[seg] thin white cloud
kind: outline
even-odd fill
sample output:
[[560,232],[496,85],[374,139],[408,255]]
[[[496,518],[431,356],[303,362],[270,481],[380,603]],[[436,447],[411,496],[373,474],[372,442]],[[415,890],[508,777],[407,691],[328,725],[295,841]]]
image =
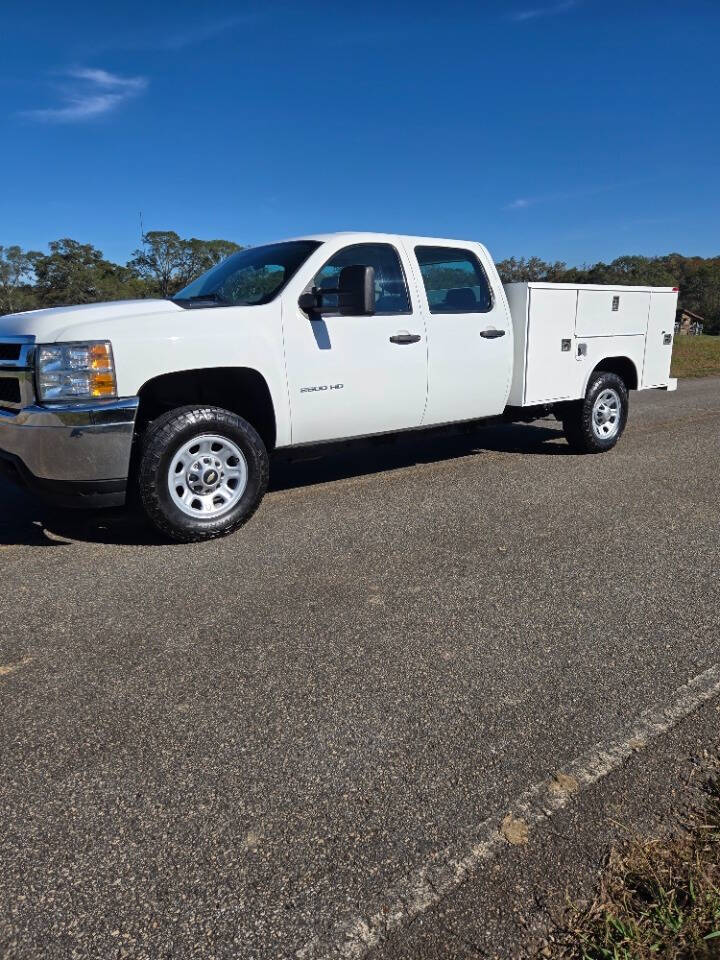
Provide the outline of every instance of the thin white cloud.
[[580,200],[594,196],[608,193],[618,190],[638,187],[655,182],[662,178],[650,177],[616,182],[583,186],[573,190],[537,195],[529,195],[520,196],[505,205],[502,209],[506,211],[520,211],[536,205],[542,204]]
[[183,30],[171,32],[166,35],[157,36],[140,43],[135,42],[135,46],[146,49],[174,51],[188,48],[229,33],[241,26],[247,26],[258,18],[253,12],[248,14],[240,15],[194,25]]
[[561,0],[561,2],[541,7],[520,10],[510,15],[510,19],[516,22],[524,22],[541,18],[559,15],[570,11],[579,5],[580,0]]
[[111,112],[146,89],[148,81],[143,77],[124,77],[101,69],[77,68],[65,71],[63,75],[73,81],[70,85],[63,83],[58,89],[61,101],[58,106],[23,111],[22,116],[39,122],[58,123],[69,123],[87,121]]
[[573,191],[559,192],[551,194],[519,197],[504,206],[504,211],[516,211],[523,210],[535,205],[553,202],[560,202],[584,198],[611,191],[630,184],[619,184],[601,185],[578,189]]
[[144,78],[120,76],[101,69],[80,68],[67,71],[67,75],[80,80],[84,80],[102,87],[114,88],[118,88],[122,90],[140,89],[144,89],[146,82]]

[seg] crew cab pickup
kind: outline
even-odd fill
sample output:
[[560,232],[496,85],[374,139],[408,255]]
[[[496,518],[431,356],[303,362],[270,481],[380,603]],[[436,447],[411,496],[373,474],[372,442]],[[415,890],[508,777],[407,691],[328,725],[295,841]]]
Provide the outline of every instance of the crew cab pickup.
[[502,284],[487,248],[476,242],[380,234],[344,233],[313,236],[241,250],[168,299],[126,301],[47,309],[0,317],[0,461],[31,487],[71,505],[121,505],[132,486],[152,523],[178,541],[202,540],[232,532],[252,515],[266,491],[271,454],[288,448],[495,417],[528,420],[554,412],[577,452],[603,452],[614,446],[627,423],[629,390],[676,388],[670,373],[677,288],[583,286],[542,283]]

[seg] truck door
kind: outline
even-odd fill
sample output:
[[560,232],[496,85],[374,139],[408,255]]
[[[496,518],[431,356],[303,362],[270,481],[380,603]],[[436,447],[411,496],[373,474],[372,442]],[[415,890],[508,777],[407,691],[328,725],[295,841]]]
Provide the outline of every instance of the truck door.
[[292,443],[297,444],[394,431],[419,426],[422,420],[427,388],[427,347],[423,314],[411,298],[406,278],[408,263],[391,243],[361,243],[347,246],[332,255],[306,287],[336,289],[339,270],[350,265],[373,266],[375,271],[376,313],[371,316],[341,316],[331,308],[338,298],[326,295],[328,310],[310,317],[298,307],[297,298],[285,300],[283,321],[292,425]]
[[468,248],[445,245],[416,245],[414,250],[425,295],[424,307],[428,339],[428,397],[423,424],[433,424],[492,416],[501,413],[506,404],[511,380],[513,345],[511,321],[503,300],[494,298],[485,268],[475,252]]

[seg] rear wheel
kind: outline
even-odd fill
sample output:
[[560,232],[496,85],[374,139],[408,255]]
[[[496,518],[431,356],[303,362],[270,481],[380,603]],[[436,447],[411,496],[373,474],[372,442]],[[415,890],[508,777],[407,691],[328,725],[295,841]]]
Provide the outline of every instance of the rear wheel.
[[584,399],[566,405],[561,414],[566,439],[573,450],[582,453],[597,453],[606,451],[614,447],[624,430],[627,419],[629,407],[628,391],[625,382],[616,374],[602,371],[598,371],[591,376]]
[[232,412],[216,407],[183,407],[169,412],[152,423],[144,439],[138,474],[140,497],[146,514],[156,527],[173,539],[182,542],[201,541],[229,534],[239,528],[256,510],[266,490],[269,469],[267,452],[256,430],[245,420]]

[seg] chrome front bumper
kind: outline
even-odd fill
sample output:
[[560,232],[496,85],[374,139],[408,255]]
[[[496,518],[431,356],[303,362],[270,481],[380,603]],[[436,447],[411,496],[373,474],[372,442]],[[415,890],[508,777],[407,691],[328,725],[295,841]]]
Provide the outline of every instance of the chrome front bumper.
[[127,480],[134,426],[139,400],[136,398],[45,406],[34,405],[20,409],[17,413],[0,408],[0,456],[17,460],[35,478],[46,481],[81,482]]

